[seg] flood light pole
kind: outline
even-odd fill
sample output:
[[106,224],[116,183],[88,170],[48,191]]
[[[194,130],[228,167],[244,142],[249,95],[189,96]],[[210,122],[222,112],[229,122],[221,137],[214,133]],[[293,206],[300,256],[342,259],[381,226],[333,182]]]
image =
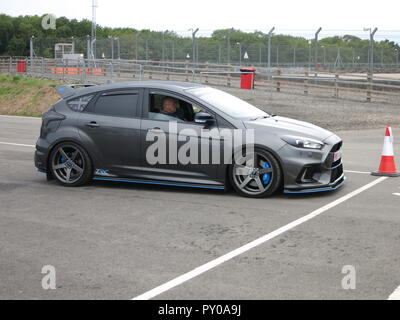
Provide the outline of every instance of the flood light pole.
[[30,39],[30,55],[31,63],[32,63],[34,55],[34,49],[33,42],[35,37],[32,35]]
[[271,39],[273,32],[275,29],[275,27],[274,27],[269,31],[268,36],[268,68],[272,67],[271,66]]
[[241,66],[242,62],[242,47],[240,42],[237,42],[237,44],[239,47],[239,66]]
[[75,40],[73,36],[71,37],[72,49],[73,50],[71,50],[74,55],[75,51]]
[[199,28],[196,28],[195,30],[192,28],[188,30],[192,31],[192,60],[194,64],[196,61],[196,44],[195,46],[196,41],[195,36],[196,38],[196,34],[199,30]]
[[137,32],[135,36],[135,59],[138,60],[138,44],[139,32]]
[[97,25],[96,22],[96,11],[98,4],[97,5],[97,0],[92,0],[92,16],[91,35],[91,39],[90,54],[92,59],[94,60],[95,58],[95,52],[96,34]]
[[315,34],[315,62],[314,60],[315,71],[317,71],[318,57],[318,36],[320,32],[323,29],[320,27]]
[[121,59],[120,54],[121,54],[120,47],[120,39],[119,37],[115,37],[115,39],[117,42],[117,53],[118,59]]
[[114,37],[110,35],[110,36],[107,37],[110,39],[111,45],[110,43],[111,47],[111,60],[114,60]]
[[231,51],[230,36],[233,31],[233,28],[231,28],[228,33],[227,36],[227,61],[228,65],[230,65],[231,55]]
[[374,36],[378,29],[379,28],[375,28],[372,32],[372,29],[370,28],[364,28],[364,31],[369,31],[370,33],[370,39],[369,56],[369,73],[371,74],[373,73],[374,63],[373,52],[373,48]]

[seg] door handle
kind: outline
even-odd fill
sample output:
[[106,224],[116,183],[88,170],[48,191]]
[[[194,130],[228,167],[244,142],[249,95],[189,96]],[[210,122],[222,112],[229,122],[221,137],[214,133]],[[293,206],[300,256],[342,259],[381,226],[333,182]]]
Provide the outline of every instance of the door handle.
[[148,132],[153,133],[163,133],[164,131],[157,127],[156,128],[148,129]]
[[89,122],[86,122],[85,125],[86,126],[94,128],[94,127],[98,127],[100,126],[97,122],[93,121]]

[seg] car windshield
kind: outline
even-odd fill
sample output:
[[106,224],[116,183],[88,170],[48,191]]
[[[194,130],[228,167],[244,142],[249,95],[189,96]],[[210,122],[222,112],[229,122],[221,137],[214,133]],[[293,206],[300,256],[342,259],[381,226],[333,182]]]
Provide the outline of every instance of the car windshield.
[[197,88],[187,90],[205,102],[215,107],[221,111],[234,118],[243,119],[254,119],[264,117],[269,117],[269,114],[246,102],[234,96],[223,91],[207,87]]

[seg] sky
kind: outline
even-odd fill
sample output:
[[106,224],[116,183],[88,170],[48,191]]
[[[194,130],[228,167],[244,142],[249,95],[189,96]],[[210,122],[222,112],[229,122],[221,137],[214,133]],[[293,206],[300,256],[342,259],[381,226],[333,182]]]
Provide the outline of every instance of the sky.
[[[103,26],[116,27],[130,27],[138,29],[165,30],[173,30],[182,35],[188,35],[190,28],[200,28],[199,35],[209,36],[213,30],[232,27],[246,31],[260,30],[267,33],[271,27],[275,25],[276,33],[284,34],[301,35],[310,38],[318,28],[323,27],[319,37],[330,36],[335,34],[342,35],[350,33],[363,38],[368,38],[368,32],[362,31],[364,27],[379,27],[375,39],[395,38],[400,40],[400,27],[399,20],[400,0],[382,0],[378,2],[341,0],[330,1],[314,0],[291,1],[287,0],[229,0],[203,0],[199,1],[171,0],[155,1],[97,0],[98,4],[97,13],[97,23]],[[92,14],[92,0],[35,0],[31,1],[23,0],[0,0],[0,12],[14,16],[21,15],[42,15],[48,13],[53,14],[57,17],[64,16],[80,20],[84,18],[91,20]]]

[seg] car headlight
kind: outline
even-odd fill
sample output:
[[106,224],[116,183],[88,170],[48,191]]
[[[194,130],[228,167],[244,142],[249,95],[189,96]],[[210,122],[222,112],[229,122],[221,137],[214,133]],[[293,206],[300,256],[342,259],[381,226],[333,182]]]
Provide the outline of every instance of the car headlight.
[[288,136],[282,136],[281,139],[291,145],[295,147],[309,149],[314,149],[321,150],[324,145],[324,143],[318,140],[313,139],[304,137]]

